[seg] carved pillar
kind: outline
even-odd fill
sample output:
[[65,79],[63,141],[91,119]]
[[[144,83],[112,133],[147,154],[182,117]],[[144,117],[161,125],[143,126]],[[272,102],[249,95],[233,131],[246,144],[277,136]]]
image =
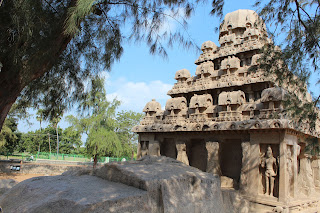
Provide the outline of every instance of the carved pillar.
[[149,143],[149,155],[152,156],[160,156],[160,145],[159,141],[155,140]]
[[251,134],[250,137],[250,158],[249,160],[250,162],[248,171],[247,176],[250,183],[247,188],[248,190],[247,194],[248,194],[254,197],[258,195],[260,190],[261,191],[262,191],[261,186],[262,188],[261,181],[261,177],[259,172],[260,160],[260,153],[259,134]]
[[248,190],[249,182],[249,175],[250,167],[249,163],[250,153],[250,142],[243,142],[241,143],[242,151],[242,164],[240,180],[240,189],[243,193],[247,193],[249,189]]
[[177,153],[177,160],[182,162],[183,163],[187,165],[189,165],[189,162],[188,157],[186,151],[186,144],[183,142],[180,141],[176,143]]
[[248,92],[249,96],[249,102],[252,103],[254,102],[254,93],[255,92],[252,91]]
[[141,158],[141,137],[139,133],[138,139],[137,154],[137,160]]
[[286,181],[288,180],[287,175],[287,145],[285,141],[283,140],[281,141],[280,142],[280,157],[279,176],[279,201],[281,202],[285,202],[285,204],[288,200],[289,193],[288,188],[289,190],[289,183]]
[[207,142],[206,143],[206,148],[208,153],[207,166],[206,172],[210,173],[221,176],[220,164],[219,159],[219,142],[213,142],[209,141]]

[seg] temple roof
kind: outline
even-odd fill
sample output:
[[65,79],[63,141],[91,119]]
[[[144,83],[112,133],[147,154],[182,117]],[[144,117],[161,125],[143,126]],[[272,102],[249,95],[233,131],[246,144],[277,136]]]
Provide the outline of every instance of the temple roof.
[[248,22],[253,28],[257,28],[262,31],[266,31],[266,27],[263,21],[258,15],[255,11],[246,9],[241,9],[227,14],[226,15],[223,21],[220,26],[220,34],[228,31],[228,25],[229,27],[230,25],[231,29],[239,28],[246,28]]

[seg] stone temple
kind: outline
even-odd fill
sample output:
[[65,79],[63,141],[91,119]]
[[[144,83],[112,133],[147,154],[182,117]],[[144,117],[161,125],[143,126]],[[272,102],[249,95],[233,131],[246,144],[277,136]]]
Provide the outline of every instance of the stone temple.
[[[195,76],[191,76],[190,72],[185,69],[177,71],[175,75],[177,82],[167,94],[172,97],[166,102],[164,111],[159,103],[154,100],[146,104],[143,110],[145,116],[139,125],[134,127],[133,131],[139,134],[138,157],[146,155],[161,155],[173,158],[206,172],[220,176],[222,190],[237,194],[247,201],[251,209],[264,209],[279,212],[307,211],[309,209],[320,209],[320,160],[307,154],[305,150],[308,140],[312,138],[319,141],[319,124],[317,120],[316,131],[310,131],[307,124],[299,124],[284,113],[284,101],[289,91],[295,91],[294,87],[282,88],[278,87],[272,75],[268,75],[267,70],[256,69],[251,71],[250,67],[258,66],[261,58],[261,48],[266,44],[271,42],[267,34],[265,25],[261,18],[253,10],[239,10],[226,15],[224,20],[220,26],[219,39],[220,47],[210,41],[204,42],[201,47],[202,52],[195,62],[197,66]],[[302,102],[311,102],[311,94],[298,94]]]

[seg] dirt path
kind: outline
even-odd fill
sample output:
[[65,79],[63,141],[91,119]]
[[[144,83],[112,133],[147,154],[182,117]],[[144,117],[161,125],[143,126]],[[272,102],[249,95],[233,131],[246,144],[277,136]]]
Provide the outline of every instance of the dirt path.
[[43,176],[45,175],[43,174],[12,174],[0,173],[0,179],[13,179],[17,181],[18,182],[25,181],[23,180],[29,179],[34,177]]

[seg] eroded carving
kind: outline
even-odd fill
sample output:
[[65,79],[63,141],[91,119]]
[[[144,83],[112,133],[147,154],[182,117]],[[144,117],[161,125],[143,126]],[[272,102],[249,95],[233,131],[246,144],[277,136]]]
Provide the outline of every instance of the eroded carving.
[[188,157],[186,151],[186,144],[181,142],[179,142],[176,144],[177,152],[177,160],[182,162],[183,163],[187,165],[189,165],[189,162]]
[[274,193],[275,179],[277,175],[278,165],[277,159],[273,156],[273,154],[271,146],[268,146],[267,149],[266,153],[261,153],[261,162],[260,164],[263,169],[264,167],[264,175],[263,173],[265,180],[265,192],[264,194],[268,196],[274,196]]
[[206,142],[206,147],[208,154],[207,164],[207,168],[206,172],[218,175],[221,175],[220,165],[219,158],[219,142]]

